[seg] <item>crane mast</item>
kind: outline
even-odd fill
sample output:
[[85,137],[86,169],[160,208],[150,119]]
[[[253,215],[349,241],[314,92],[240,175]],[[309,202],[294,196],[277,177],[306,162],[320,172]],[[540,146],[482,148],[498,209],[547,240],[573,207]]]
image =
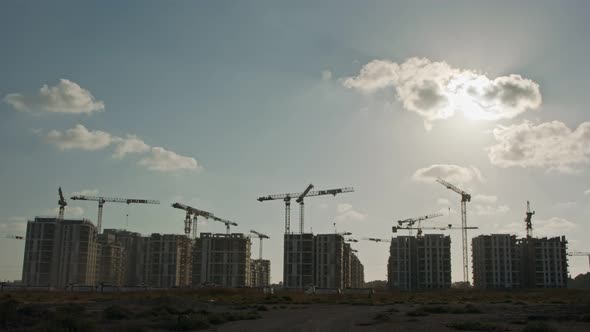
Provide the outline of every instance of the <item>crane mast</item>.
[[269,239],[269,236],[266,235],[262,233],[258,232],[254,230],[250,230],[251,233],[257,235],[260,241],[259,252],[259,259],[262,260],[263,244],[263,239]]
[[532,217],[535,213],[535,211],[531,211],[530,204],[530,203],[527,199],[527,208],[525,220],[526,228],[526,235],[528,239],[532,238],[532,233],[533,229],[532,224]]
[[60,222],[64,220],[65,208],[67,206],[67,202],[64,197],[63,194],[61,187],[60,186],[58,190],[59,198],[59,202],[58,200],[59,207],[58,222]]
[[303,209],[301,204],[303,203],[303,198],[307,197],[311,197],[327,195],[331,195],[336,196],[337,194],[344,193],[354,192],[353,188],[349,187],[334,189],[311,191],[314,185],[310,184],[303,193],[296,193],[276,194],[258,197],[257,200],[260,202],[275,200],[283,200],[285,203],[285,234],[291,233],[290,226],[290,205],[291,199],[295,198],[300,205],[300,233],[303,233],[303,220],[301,216],[303,215]]
[[102,223],[103,207],[106,202],[120,203],[133,204],[159,204],[161,203],[157,200],[138,199],[132,198],[117,198],[107,197],[93,196],[81,195],[71,196],[72,200],[97,201],[98,205],[97,228],[98,234],[100,234],[102,230]]
[[437,178],[436,181],[444,186],[448,189],[453,191],[460,195],[461,195],[461,202],[462,238],[463,277],[464,282],[469,282],[468,269],[468,251],[467,226],[467,222],[466,203],[471,201],[471,195],[452,184],[440,178]]

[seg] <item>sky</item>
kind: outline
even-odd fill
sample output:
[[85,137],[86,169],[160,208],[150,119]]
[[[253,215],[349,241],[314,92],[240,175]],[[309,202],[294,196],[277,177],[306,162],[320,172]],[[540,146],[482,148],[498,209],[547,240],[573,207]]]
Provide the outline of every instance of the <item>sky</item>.
[[[460,196],[433,181],[440,176],[473,195],[467,207],[468,226],[480,227],[468,236],[497,233],[524,234],[526,201],[532,202],[534,236],[566,236],[572,251],[590,251],[590,170],[590,114],[587,108],[590,83],[588,1],[534,1],[297,1],[125,1],[4,1],[0,13],[0,184],[0,280],[21,279],[24,242],[4,236],[25,234],[27,219],[57,213],[58,186],[66,193],[161,200],[161,205],[105,204],[102,228],[123,228],[142,233],[183,233],[184,212],[171,207],[172,202],[182,202],[240,224],[231,231],[248,233],[251,228],[268,235],[262,255],[272,261],[272,282],[282,281],[283,201],[257,202],[259,196],[303,191],[311,182],[317,189],[353,187],[354,193],[306,199],[305,231],[317,233],[351,232],[368,280],[385,280],[389,245],[360,240],[365,237],[390,238],[397,220],[440,212],[444,214],[424,225],[460,224]],[[69,201],[65,217],[96,219],[96,202]],[[453,281],[462,281],[460,231],[451,229]],[[589,271],[586,257],[569,257],[572,276]],[[203,220],[198,232],[225,232],[224,224]],[[258,240],[253,240],[252,255],[258,256]],[[294,204],[291,218],[298,221],[299,212]]]

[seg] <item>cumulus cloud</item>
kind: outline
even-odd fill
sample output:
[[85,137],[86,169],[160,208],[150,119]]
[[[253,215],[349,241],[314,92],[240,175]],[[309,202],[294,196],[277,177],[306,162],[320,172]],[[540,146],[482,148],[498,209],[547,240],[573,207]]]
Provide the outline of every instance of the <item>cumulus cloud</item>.
[[366,219],[366,215],[354,210],[352,205],[347,203],[340,203],[342,204],[338,204],[336,209],[338,214],[335,218],[336,222],[353,221],[362,221]]
[[66,79],[61,79],[57,85],[51,87],[45,84],[40,89],[38,93],[29,95],[18,93],[12,93],[5,96],[4,101],[19,111],[58,113],[63,113],[78,114],[82,113],[89,114],[93,112],[104,110],[104,103],[98,100],[87,90],[82,88],[76,83]]
[[72,195],[77,196],[97,196],[99,192],[99,190],[97,189],[84,189],[84,190],[73,192]]
[[550,171],[567,172],[574,172],[590,163],[590,122],[585,122],[579,125],[577,129],[573,130],[563,123],[558,121],[547,122],[536,125],[526,121],[521,124],[497,127],[492,132],[497,143],[488,148],[488,157],[492,164],[503,168],[512,167],[533,167],[544,168]]
[[121,159],[128,154],[133,153],[141,153],[146,152],[150,150],[150,146],[136,136],[128,134],[126,138],[118,138],[114,141],[118,144],[113,155],[114,158]]
[[428,167],[416,170],[412,177],[413,181],[426,182],[434,182],[439,177],[455,184],[464,184],[473,181],[483,181],[483,177],[479,169],[473,166],[468,167],[464,167],[456,165],[444,164],[435,164]]
[[110,134],[106,132],[95,130],[97,131],[92,131],[80,124],[77,124],[74,128],[68,129],[63,132],[53,130],[48,133],[46,137],[46,141],[62,150],[80,149],[85,150],[99,150],[111,145],[112,138]]
[[139,164],[150,170],[157,171],[168,172],[182,170],[197,170],[199,166],[196,159],[179,155],[174,152],[166,150],[161,147],[152,147],[150,155],[140,160]]
[[426,128],[430,129],[433,121],[449,118],[459,111],[468,118],[486,120],[496,120],[515,117],[525,111],[538,109],[541,104],[542,99],[538,84],[531,80],[518,75],[511,75],[492,78],[472,70],[454,68],[445,62],[437,62],[424,58],[413,57],[400,64],[387,60],[374,60],[364,65],[357,76],[350,77],[343,79],[343,85],[349,88],[356,89],[369,94],[380,90],[393,89],[406,110],[417,113],[423,118]]
[[182,170],[196,170],[200,168],[196,159],[180,155],[172,151],[167,150],[161,147],[152,147],[136,136],[132,135],[128,135],[124,138],[114,136],[106,132],[95,130],[96,131],[89,130],[81,124],[77,124],[74,128],[68,129],[63,132],[53,130],[48,133],[45,138],[46,142],[51,144],[62,150],[70,150],[74,149],[89,150],[100,150],[113,145],[116,147],[112,157],[118,159],[122,159],[130,154],[143,154],[150,153],[137,163],[151,170],[167,172]]

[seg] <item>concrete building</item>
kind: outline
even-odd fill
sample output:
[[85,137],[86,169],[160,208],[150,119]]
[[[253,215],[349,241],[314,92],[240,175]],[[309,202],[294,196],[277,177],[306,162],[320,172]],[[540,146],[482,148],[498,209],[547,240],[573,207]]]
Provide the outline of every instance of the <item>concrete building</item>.
[[150,236],[147,242],[146,279],[149,286],[162,288],[181,287],[187,287],[191,285],[192,268],[191,259],[191,240],[184,235],[168,234],[159,234],[155,233]]
[[451,284],[450,236],[446,236],[437,234],[427,234],[421,237],[403,236],[393,237],[390,248],[390,255],[388,263],[388,284],[389,288],[409,291],[418,290],[446,288],[450,288]]
[[126,255],[125,249],[121,244],[116,241],[116,236],[113,234],[103,233],[98,236],[97,281],[98,284],[103,283],[108,285],[119,286],[124,285],[125,279]]
[[324,288],[346,288],[345,279],[350,284],[350,245],[345,256],[345,243],[342,235],[334,234],[317,234],[314,239],[314,284],[319,287]]
[[123,284],[130,286],[137,286],[147,284],[146,268],[147,264],[147,257],[149,237],[145,237],[138,233],[124,230],[110,229],[104,229],[102,234],[111,234],[115,236],[115,241],[123,247],[125,252],[125,262],[124,270],[125,274]]
[[70,284],[95,285],[97,274],[96,270],[98,249],[97,244],[97,228],[87,219],[69,219],[58,222],[56,217],[50,218],[38,217],[33,221],[28,221],[25,242],[25,250],[23,266],[23,283],[30,285],[49,285],[53,287],[65,287]]
[[251,287],[266,287],[270,285],[270,260],[258,259],[254,259],[256,260],[251,260]]
[[567,253],[567,242],[564,236],[559,237],[547,238],[525,238],[521,239],[517,242],[521,257],[521,283],[524,288],[562,288],[567,287],[568,270]]
[[516,236],[505,234],[494,234],[490,235],[481,235],[472,239],[473,282],[475,287],[484,289],[505,288],[519,288],[521,280],[520,275],[520,255],[517,246]]
[[348,288],[360,288],[364,287],[364,266],[360,261],[356,254],[352,253],[350,261],[351,271],[350,286],[349,284]]
[[307,285],[314,284],[314,235],[310,233],[305,234],[284,234],[284,254],[283,277],[283,288],[303,288]]
[[198,286],[204,283],[213,283],[221,286],[230,288],[237,287],[247,287],[251,286],[251,243],[250,238],[241,233],[223,234],[201,233],[199,238],[194,239],[193,256],[193,267],[192,274],[193,286]]

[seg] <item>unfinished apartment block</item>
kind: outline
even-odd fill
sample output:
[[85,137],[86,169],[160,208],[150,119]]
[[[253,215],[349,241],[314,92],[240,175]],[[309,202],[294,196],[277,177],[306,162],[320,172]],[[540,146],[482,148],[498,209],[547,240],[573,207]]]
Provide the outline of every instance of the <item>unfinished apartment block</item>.
[[306,286],[314,283],[314,234],[306,233],[308,234],[284,234],[284,254],[283,277],[283,288],[298,288],[302,289]]
[[199,238],[195,239],[193,254],[193,272],[192,274],[193,286],[198,286],[203,284],[212,283],[224,287],[247,287],[251,285],[251,243],[250,238],[241,233],[223,234],[201,233]]
[[472,239],[472,249],[473,277],[474,287],[484,289],[507,288],[520,288],[520,257],[516,237],[517,236],[505,234],[493,234],[491,235],[481,235]]
[[437,234],[428,234],[420,237],[404,236],[400,236],[392,238],[390,249],[390,255],[388,263],[388,286],[392,289],[398,289],[407,291],[431,289],[444,288],[450,288],[451,282],[450,237]]
[[116,241],[116,236],[113,234],[105,233],[98,235],[98,250],[97,283],[115,286],[123,286],[125,279],[126,255],[125,248]]
[[186,287],[190,286],[192,272],[191,247],[192,247],[191,240],[184,235],[166,234],[156,234],[150,235],[147,245],[147,258],[146,275],[149,286],[162,288],[181,287]]
[[567,287],[568,268],[567,255],[567,242],[564,236],[559,237],[547,238],[525,238],[521,239],[517,242],[521,258],[521,283],[524,288],[562,288]]
[[70,219],[59,221],[55,218],[36,217],[34,221],[28,221],[27,228],[22,280],[25,285],[41,285],[55,287],[66,287],[70,284],[94,285],[96,281],[97,253],[98,253],[96,227],[87,219]]
[[123,247],[125,254],[124,269],[124,275],[123,284],[129,286],[138,286],[147,284],[146,274],[147,256],[147,252],[149,237],[145,237],[138,233],[124,230],[110,229],[104,229],[102,234],[110,234],[115,236],[115,240],[119,245]]
[[364,267],[355,253],[351,253],[350,260],[351,261],[350,265],[351,269],[350,268],[351,273],[350,284],[347,284],[347,288],[364,288]]
[[314,247],[314,284],[319,287],[326,288],[342,288],[346,287],[345,278],[349,280],[346,281],[350,284],[350,249],[345,253],[345,244],[343,236],[336,234],[320,234],[315,236]]
[[254,259],[256,260],[251,260],[251,287],[266,287],[270,285],[270,260],[258,259]]

